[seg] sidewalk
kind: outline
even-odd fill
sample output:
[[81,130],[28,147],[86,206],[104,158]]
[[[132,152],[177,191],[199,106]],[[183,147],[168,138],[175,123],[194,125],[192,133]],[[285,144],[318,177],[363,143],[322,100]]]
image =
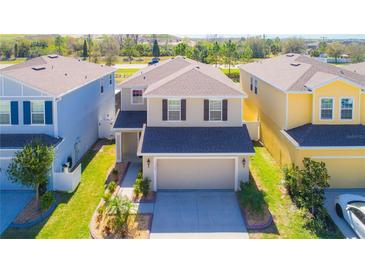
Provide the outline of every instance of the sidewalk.
[[141,168],[141,163],[130,163],[127,172],[122,181],[118,195],[121,197],[126,197],[132,200],[133,198],[133,188],[137,175]]

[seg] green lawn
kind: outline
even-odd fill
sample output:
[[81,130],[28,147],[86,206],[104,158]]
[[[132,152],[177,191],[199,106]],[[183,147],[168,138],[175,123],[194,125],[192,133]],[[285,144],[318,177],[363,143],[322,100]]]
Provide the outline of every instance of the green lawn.
[[62,194],[62,200],[54,211],[49,219],[39,224],[28,229],[7,229],[1,237],[3,238],[35,238],[70,239],[89,238],[89,231],[88,226],[94,211],[104,193],[104,185],[107,175],[108,170],[115,164],[115,144],[104,145],[102,150],[95,154],[95,151],[90,150],[83,159],[82,168],[83,168],[81,182],[75,192],[71,194],[65,193]]
[[274,219],[274,224],[263,232],[255,233],[256,232],[250,233],[250,238],[290,238],[294,239],[313,238],[343,238],[342,234],[337,230],[335,231],[324,231],[316,232],[309,229],[306,225],[308,221],[304,215],[304,211],[297,209],[285,191],[284,187],[281,183],[283,174],[280,168],[265,148],[256,144],[255,149],[256,154],[251,158],[250,165],[250,169],[255,180],[265,194],[264,195],[264,199]]
[[16,64],[24,62],[28,59],[25,58],[15,58],[17,59],[1,60],[0,59],[0,64]]
[[132,75],[140,69],[136,68],[121,68],[123,69],[118,69],[115,73],[115,80],[119,83],[123,81]]

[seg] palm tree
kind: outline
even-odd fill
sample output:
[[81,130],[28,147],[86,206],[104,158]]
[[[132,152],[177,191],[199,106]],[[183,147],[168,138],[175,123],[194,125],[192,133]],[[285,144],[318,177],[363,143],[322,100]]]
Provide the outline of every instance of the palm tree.
[[117,196],[115,196],[107,200],[105,207],[105,213],[110,216],[112,217],[114,227],[117,229],[122,229],[122,232],[126,230],[128,220],[130,215],[132,214],[133,204],[128,198],[121,198]]

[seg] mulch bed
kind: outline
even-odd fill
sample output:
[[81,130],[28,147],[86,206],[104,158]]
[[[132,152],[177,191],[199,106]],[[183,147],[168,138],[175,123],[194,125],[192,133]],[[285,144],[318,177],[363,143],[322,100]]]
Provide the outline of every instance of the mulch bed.
[[152,191],[148,193],[147,197],[138,196],[140,197],[138,197],[134,196],[133,198],[133,202],[138,203],[154,203],[156,199],[156,192]]
[[[16,218],[13,222],[13,224],[23,224],[32,222],[36,220],[42,216],[47,210],[42,211],[38,209],[37,203],[36,202],[36,198],[34,197],[22,211],[22,212],[18,214]],[[55,199],[56,199],[56,203],[58,202],[60,198],[60,194],[58,193],[54,193]]]
[[251,212],[249,209],[245,208],[241,208],[243,216],[245,220],[246,225],[248,230],[259,230],[264,229],[268,227],[272,224],[272,216],[269,210],[265,207],[264,212],[261,214]]

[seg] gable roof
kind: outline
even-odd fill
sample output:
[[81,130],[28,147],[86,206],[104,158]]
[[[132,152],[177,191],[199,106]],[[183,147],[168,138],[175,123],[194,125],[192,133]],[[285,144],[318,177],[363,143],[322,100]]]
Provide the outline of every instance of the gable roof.
[[352,64],[344,66],[342,67],[353,72],[355,72],[362,75],[365,75],[365,62],[361,62],[361,63]]
[[183,57],[179,56],[166,61],[154,67],[149,67],[145,70],[137,73],[119,87],[144,86],[148,87],[144,93],[144,97],[210,97],[214,96],[221,97],[236,97],[241,98],[245,96],[240,87],[236,84],[218,69],[210,65],[205,64]]
[[32,87],[43,91],[55,96],[59,96],[66,92],[98,79],[115,71],[114,68],[107,66],[88,62],[77,59],[55,55],[48,55],[34,58],[26,62],[10,66],[0,70],[0,74],[21,82]]
[[240,68],[283,91],[307,91],[309,85],[320,85],[332,79],[341,78],[355,83],[361,86],[365,86],[365,75],[361,75],[357,73],[319,61],[314,58],[298,54],[287,54],[264,60],[243,65],[240,66]]

